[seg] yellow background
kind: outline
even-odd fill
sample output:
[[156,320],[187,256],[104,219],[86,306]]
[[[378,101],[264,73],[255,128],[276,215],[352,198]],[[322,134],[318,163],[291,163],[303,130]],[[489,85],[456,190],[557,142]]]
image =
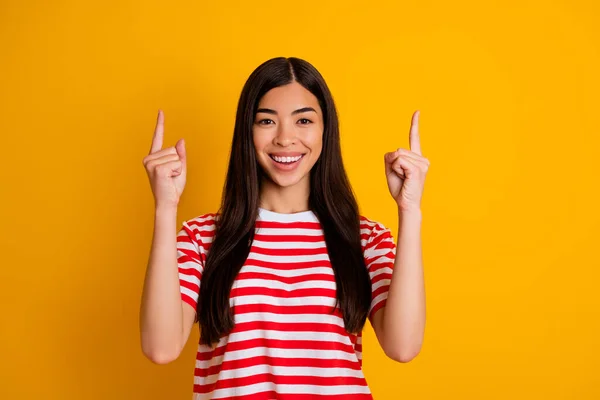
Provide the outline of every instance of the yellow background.
[[138,333],[138,308],[153,226],[153,200],[142,162],[149,149],[158,107],[165,110],[167,147],[183,136],[188,144],[189,172],[178,221],[217,209],[224,177],[238,96],[245,79],[258,64],[273,56],[299,56],[313,63],[325,76],[339,107],[345,163],[364,214],[397,230],[397,215],[384,178],[382,153],[407,146],[410,114],[420,108],[423,155],[431,160],[423,203],[423,232],[427,303],[427,327],[422,352],[411,363],[401,364],[385,359],[369,326],[366,335],[364,370],[376,399],[600,399],[599,180],[600,7],[597,1],[513,1],[297,2],[271,1],[228,3],[193,1],[12,1],[0,2],[1,260],[0,399],[191,399],[193,364],[198,334],[196,328],[182,356],[173,364],[157,367],[142,356]]

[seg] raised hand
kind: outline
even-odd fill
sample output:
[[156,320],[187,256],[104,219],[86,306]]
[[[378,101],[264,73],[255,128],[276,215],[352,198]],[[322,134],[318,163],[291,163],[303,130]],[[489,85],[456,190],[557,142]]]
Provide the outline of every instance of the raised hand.
[[175,146],[162,149],[164,133],[164,113],[159,110],[155,129],[149,154],[143,158],[143,164],[147,172],[155,201],[156,208],[163,207],[177,207],[186,182],[186,153],[184,140],[180,139]]
[[388,186],[390,193],[397,203],[400,211],[413,211],[420,210],[421,203],[424,187],[425,178],[430,164],[429,160],[423,157],[421,153],[419,130],[419,111],[413,112],[409,136],[410,150],[400,148],[393,152],[386,153],[384,157],[385,169]]

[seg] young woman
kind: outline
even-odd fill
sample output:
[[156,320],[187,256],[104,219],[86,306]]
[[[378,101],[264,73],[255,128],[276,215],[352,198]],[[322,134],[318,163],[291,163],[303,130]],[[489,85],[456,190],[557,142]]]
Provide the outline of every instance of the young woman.
[[184,347],[194,323],[198,321],[201,333],[194,374],[194,399],[372,399],[362,368],[362,329],[368,318],[385,353],[394,360],[407,363],[420,352],[425,327],[425,300],[421,245],[421,200],[429,161],[421,155],[418,127],[418,111],[414,113],[410,133],[410,150],[401,149],[385,154],[384,159],[388,188],[398,208],[399,230],[397,247],[387,227],[360,215],[342,163],[336,107],[323,77],[309,62],[296,58],[275,58],[261,64],[248,78],[239,100],[227,175],[219,213],[204,214],[184,222],[178,231],[176,225],[177,206],[186,181],[186,152],[183,138],[173,147],[162,149],[164,117],[160,110],[150,151],[144,160],[155,201],[155,228],[144,285],[140,315],[141,342],[144,355],[157,364],[175,361]]

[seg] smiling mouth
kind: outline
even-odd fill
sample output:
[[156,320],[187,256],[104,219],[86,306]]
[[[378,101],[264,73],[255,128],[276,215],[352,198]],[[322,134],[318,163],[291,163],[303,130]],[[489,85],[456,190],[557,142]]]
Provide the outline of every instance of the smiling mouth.
[[268,155],[276,162],[282,164],[290,164],[294,163],[298,161],[304,157],[304,154],[301,155],[293,157],[279,157],[281,156]]

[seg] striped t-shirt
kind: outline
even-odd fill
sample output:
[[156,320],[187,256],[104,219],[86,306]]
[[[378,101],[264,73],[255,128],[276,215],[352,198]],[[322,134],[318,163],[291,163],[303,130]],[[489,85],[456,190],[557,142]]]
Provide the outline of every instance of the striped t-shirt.
[[[255,234],[249,255],[234,282],[230,295],[235,327],[229,334],[221,338],[216,346],[198,345],[193,384],[194,399],[276,399],[289,400],[322,399],[332,400],[373,399],[362,370],[362,334],[349,334],[344,328],[344,323],[339,307],[332,313],[332,308],[336,302],[336,283],[327,252],[322,229],[316,215],[311,211],[283,214],[260,208],[255,228]],[[179,274],[182,300],[196,308],[203,268],[215,231],[215,214],[205,214],[184,222],[177,237]],[[369,315],[371,321],[375,312],[385,305],[395,257],[395,245],[390,231],[381,224],[360,216],[361,243],[372,286],[372,299]]]

